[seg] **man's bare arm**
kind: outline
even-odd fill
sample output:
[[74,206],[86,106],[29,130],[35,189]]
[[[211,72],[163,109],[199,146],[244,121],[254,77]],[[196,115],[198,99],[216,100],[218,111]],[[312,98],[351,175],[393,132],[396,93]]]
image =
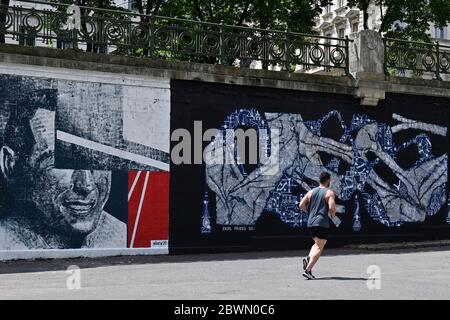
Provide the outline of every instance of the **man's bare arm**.
[[336,213],[336,206],[335,199],[335,195],[333,191],[328,191],[328,201],[329,211],[329,215],[331,218],[335,217]]
[[305,212],[308,212],[308,208],[311,196],[311,191],[309,191],[302,199],[299,205],[300,209],[301,209]]

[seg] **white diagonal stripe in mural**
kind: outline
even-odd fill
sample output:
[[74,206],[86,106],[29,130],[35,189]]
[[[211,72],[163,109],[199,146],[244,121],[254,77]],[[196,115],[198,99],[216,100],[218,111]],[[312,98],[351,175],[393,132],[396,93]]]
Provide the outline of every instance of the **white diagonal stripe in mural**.
[[128,201],[129,201],[132,195],[138,181],[142,171],[138,171],[136,176],[134,180],[130,190],[128,194]]
[[79,137],[59,130],[55,133],[57,134],[56,138],[62,141],[74,144],[97,151],[101,152],[124,159],[136,162],[142,164],[151,166],[162,170],[169,171],[169,164],[156,160],[143,156],[102,144],[89,140]]
[[147,171],[145,177],[145,179],[142,191],[138,208],[134,226],[130,243],[130,248],[133,248],[136,234],[138,226],[142,208],[145,195],[146,195],[146,187],[147,189],[148,180],[150,172]]

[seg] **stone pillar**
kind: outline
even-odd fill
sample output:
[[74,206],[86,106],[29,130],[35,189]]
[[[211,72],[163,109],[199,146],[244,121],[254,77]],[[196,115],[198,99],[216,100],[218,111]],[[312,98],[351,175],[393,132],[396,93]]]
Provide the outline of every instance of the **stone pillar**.
[[358,88],[355,96],[361,99],[361,105],[368,106],[377,106],[378,102],[385,98],[385,85],[384,62],[384,46],[382,37],[378,32],[371,30],[365,30],[351,35],[348,37],[354,41],[349,43],[349,69],[350,73],[356,80]]

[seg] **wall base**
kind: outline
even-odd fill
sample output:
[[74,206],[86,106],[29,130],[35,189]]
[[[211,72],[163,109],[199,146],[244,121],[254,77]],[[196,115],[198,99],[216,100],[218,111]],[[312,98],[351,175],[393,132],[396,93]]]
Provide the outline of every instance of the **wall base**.
[[54,249],[32,250],[20,250],[0,251],[0,261],[32,259],[77,258],[86,257],[91,258],[113,256],[125,256],[148,255],[167,255],[169,251],[167,247],[160,247],[156,248],[120,248],[96,249],[92,248],[88,249]]

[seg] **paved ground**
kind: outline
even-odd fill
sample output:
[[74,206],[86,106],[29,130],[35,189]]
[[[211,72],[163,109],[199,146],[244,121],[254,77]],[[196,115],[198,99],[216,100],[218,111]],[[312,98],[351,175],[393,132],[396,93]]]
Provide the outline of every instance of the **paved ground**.
[[[300,263],[299,256],[306,252],[275,252],[151,257],[124,257],[93,259],[80,259],[4,262],[0,264],[0,299],[450,299],[450,247],[417,250],[375,252],[365,251],[328,249],[315,270],[318,280],[310,281],[304,280],[300,275]],[[69,265],[78,265],[81,269],[81,290],[68,290],[66,284],[69,275],[66,270]],[[379,266],[381,273],[381,289],[369,290],[367,286],[369,275],[366,268],[371,265]],[[368,281],[375,286],[376,282]]]

